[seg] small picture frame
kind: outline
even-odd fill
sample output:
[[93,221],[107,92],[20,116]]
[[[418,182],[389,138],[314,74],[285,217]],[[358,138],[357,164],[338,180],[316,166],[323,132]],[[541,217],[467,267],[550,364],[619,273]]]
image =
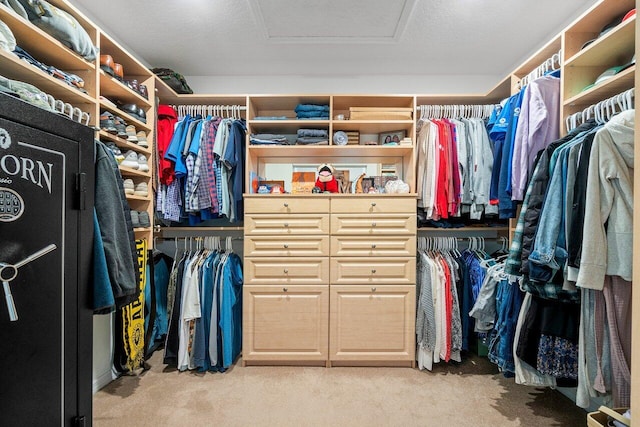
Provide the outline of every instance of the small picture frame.
[[385,132],[379,134],[379,145],[383,145],[393,143],[399,145],[401,141],[405,138],[406,134],[406,130],[397,130],[399,131]]

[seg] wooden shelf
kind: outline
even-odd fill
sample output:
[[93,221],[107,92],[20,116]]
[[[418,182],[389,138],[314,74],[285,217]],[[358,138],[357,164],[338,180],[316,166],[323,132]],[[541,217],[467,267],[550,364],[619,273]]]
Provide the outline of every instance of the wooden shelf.
[[100,35],[100,53],[104,55],[107,54],[113,57],[115,63],[122,64],[124,77],[127,81],[131,78],[136,78],[145,80],[151,78],[153,75],[150,70],[139,61],[105,33],[101,32]]
[[2,75],[8,78],[32,84],[44,92],[51,95],[55,98],[69,103],[89,113],[93,116],[95,113],[92,108],[95,104],[95,99],[58,79],[53,77],[36,67],[31,65],[20,59],[15,55],[4,50],[0,50],[0,70]]
[[520,79],[524,77],[534,70],[552,56],[560,51],[561,47],[561,36],[559,33],[551,40],[531,56],[512,73]]
[[137,201],[141,201],[148,202],[152,201],[152,199],[151,195],[145,196],[130,195],[126,195],[126,199],[128,200]]
[[381,95],[336,95],[332,96],[333,106],[333,115],[340,111],[349,111],[350,107],[392,107],[411,108],[415,109],[415,95]]
[[594,42],[565,61],[565,68],[580,67],[614,66],[618,65],[622,65],[631,58],[635,51],[635,32],[636,18],[634,17],[622,23]]
[[132,124],[139,130],[143,130],[147,132],[147,133],[151,132],[151,127],[148,125],[133,117],[125,112],[106,103],[101,101],[100,106],[102,110],[107,110],[114,114],[114,115],[119,116],[125,120],[128,124]]
[[272,133],[296,134],[298,129],[304,128],[323,129],[329,129],[330,120],[301,120],[293,119],[291,120],[249,120],[248,123],[253,133],[263,133],[267,132]]
[[110,76],[100,69],[100,95],[107,97],[116,99],[124,103],[133,103],[145,108],[146,109],[152,107],[152,103],[116,79]]
[[332,122],[334,131],[340,130],[347,131],[360,131],[360,134],[377,134],[383,132],[391,132],[399,130],[404,130],[408,132],[407,136],[412,137],[410,132],[415,124],[415,120],[334,120]]
[[596,103],[600,101],[634,87],[635,71],[637,67],[633,66],[614,76],[587,90],[569,98],[564,101],[564,106],[588,106]]
[[77,74],[84,71],[95,70],[95,63],[89,62],[54,38],[42,30],[8,9],[9,8],[0,2],[0,19],[10,28],[16,39],[17,44],[38,60],[49,65],[54,66],[64,71],[72,72]]
[[119,168],[122,175],[125,176],[141,177],[150,178],[151,176],[151,172],[142,172],[138,170],[130,168],[125,166],[119,165]]
[[152,154],[151,148],[145,148],[137,144],[128,141],[124,139],[100,129],[99,134],[100,140],[106,140],[115,142],[118,147],[129,149],[142,153],[148,156]]
[[392,146],[388,147],[384,146],[347,145],[341,146],[334,145],[316,146],[304,145],[280,146],[249,145],[250,154],[261,158],[282,157],[300,157],[300,158],[321,156],[328,157],[400,157],[411,154],[414,148],[413,145],[399,146]]

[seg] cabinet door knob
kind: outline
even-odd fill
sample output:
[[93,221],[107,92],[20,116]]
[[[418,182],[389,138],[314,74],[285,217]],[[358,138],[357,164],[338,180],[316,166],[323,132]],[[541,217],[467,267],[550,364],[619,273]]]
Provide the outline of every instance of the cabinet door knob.
[[372,287],[371,290],[372,292],[376,292],[377,288],[376,287]]
[[374,203],[373,201],[371,204],[372,207],[375,207],[376,205],[375,201]]
[[288,208],[289,206],[289,204],[285,202],[284,205],[285,208]]
[[373,222],[372,225],[372,227],[376,227],[377,223],[375,222]]
[[283,292],[288,292],[288,288],[284,287],[283,290]]
[[376,273],[376,269],[372,269],[371,271],[373,275],[374,274]]
[[284,223],[284,227],[288,228],[289,226],[289,224],[288,223]]
[[288,244],[284,244],[284,248],[286,249],[290,246]]
[[288,274],[288,269],[284,269],[284,274]]
[[376,248],[376,244],[372,244],[371,246],[373,250],[374,249]]

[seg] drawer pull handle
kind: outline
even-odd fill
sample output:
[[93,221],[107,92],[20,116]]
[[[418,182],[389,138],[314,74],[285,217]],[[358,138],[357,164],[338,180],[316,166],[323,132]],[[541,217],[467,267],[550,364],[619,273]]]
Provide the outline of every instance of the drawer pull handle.
[[288,292],[288,288],[284,287],[286,288],[283,288],[283,292]]
[[284,207],[287,208],[289,207],[288,203],[284,203]]
[[371,204],[372,207],[375,207],[376,205],[375,201],[374,203],[373,201]]
[[289,227],[289,224],[288,223],[284,223],[284,227],[287,228]]
[[373,275],[374,274],[376,273],[376,269],[372,269],[371,271]]
[[286,249],[290,246],[287,244],[285,244],[284,247]]
[[284,274],[288,274],[288,269],[284,269]]
[[372,225],[372,227],[376,227],[377,223],[375,222],[373,222]]
[[372,292],[376,292],[377,288],[376,287],[372,287],[371,290]]
[[376,244],[372,244],[371,246],[373,250],[374,249],[376,248]]

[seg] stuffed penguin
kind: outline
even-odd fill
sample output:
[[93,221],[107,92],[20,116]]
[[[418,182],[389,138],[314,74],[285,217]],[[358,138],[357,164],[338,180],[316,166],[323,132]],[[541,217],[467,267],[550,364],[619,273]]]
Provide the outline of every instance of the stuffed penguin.
[[318,176],[316,181],[315,186],[320,188],[322,192],[338,193],[339,189],[337,181],[334,175],[334,169],[331,165],[327,164],[321,164],[318,168]]

